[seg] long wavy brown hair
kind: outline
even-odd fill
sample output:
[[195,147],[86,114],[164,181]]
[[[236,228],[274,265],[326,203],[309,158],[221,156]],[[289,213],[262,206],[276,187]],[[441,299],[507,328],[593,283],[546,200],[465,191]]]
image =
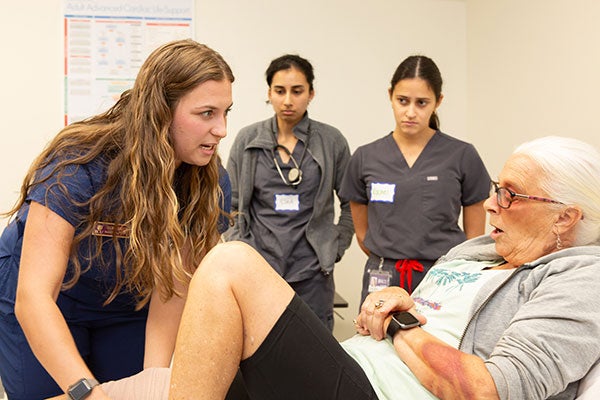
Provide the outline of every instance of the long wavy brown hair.
[[30,190],[44,181],[39,172],[55,162],[53,173],[57,175],[59,189],[67,193],[66,187],[59,182],[67,166],[86,164],[99,157],[107,160],[107,179],[103,186],[86,204],[77,204],[90,210],[77,230],[71,248],[72,273],[63,285],[63,290],[72,287],[91,263],[82,266],[77,254],[90,254],[89,259],[101,260],[102,239],[90,241],[90,249],[83,249],[83,240],[90,237],[97,221],[106,221],[120,225],[128,231],[129,244],[125,250],[113,235],[116,258],[112,264],[116,270],[116,284],[104,304],[109,303],[124,289],[136,295],[139,309],[148,302],[154,288],[159,285],[163,300],[181,294],[176,289],[176,282],[187,283],[204,254],[219,241],[218,224],[221,213],[222,194],[219,185],[220,158],[216,154],[207,165],[200,167],[182,163],[176,172],[174,151],[169,132],[175,108],[180,98],[200,84],[210,80],[234,82],[233,72],[219,53],[192,40],[180,40],[163,45],[151,53],[141,68],[132,89],[124,92],[116,104],[106,112],[65,127],[33,162],[25,178],[15,207],[4,215],[13,216],[23,204]]

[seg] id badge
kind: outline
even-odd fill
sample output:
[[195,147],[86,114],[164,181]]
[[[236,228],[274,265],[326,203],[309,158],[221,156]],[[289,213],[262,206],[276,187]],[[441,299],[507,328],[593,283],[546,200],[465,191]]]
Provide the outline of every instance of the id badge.
[[373,182],[371,185],[371,191],[370,202],[380,202],[393,203],[394,201],[395,192],[396,184],[386,183]]
[[369,282],[368,291],[369,293],[381,290],[385,288],[390,286],[392,274],[390,271],[375,269],[369,272]]
[[300,200],[298,194],[275,194],[275,211],[300,211]]

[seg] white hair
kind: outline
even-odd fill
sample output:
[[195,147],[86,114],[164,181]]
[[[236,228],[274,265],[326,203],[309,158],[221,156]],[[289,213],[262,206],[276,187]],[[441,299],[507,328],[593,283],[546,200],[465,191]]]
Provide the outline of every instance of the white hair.
[[600,244],[600,153],[592,146],[577,139],[553,136],[547,136],[527,142],[517,147],[513,154],[521,154],[527,156],[540,166],[544,174],[540,178],[540,187],[552,198],[568,205],[576,205],[583,211],[583,218],[577,226],[575,245]]

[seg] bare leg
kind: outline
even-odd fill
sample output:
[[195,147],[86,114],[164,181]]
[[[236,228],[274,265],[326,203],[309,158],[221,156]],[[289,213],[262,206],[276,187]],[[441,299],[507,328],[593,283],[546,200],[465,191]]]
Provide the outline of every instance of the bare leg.
[[220,399],[224,398],[238,368],[240,361],[251,356],[262,343],[295,294],[291,288],[253,248],[241,242],[229,242],[217,246],[206,255],[192,280],[178,335],[174,357],[169,400],[196,399]]

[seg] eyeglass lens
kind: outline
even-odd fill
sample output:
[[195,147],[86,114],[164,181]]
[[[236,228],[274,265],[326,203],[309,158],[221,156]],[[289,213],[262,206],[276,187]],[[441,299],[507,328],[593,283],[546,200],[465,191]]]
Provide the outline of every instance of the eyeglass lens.
[[506,208],[510,207],[512,200],[512,196],[510,192],[505,188],[497,186],[499,185],[495,182],[491,182],[491,192],[496,194],[497,204],[502,208]]

